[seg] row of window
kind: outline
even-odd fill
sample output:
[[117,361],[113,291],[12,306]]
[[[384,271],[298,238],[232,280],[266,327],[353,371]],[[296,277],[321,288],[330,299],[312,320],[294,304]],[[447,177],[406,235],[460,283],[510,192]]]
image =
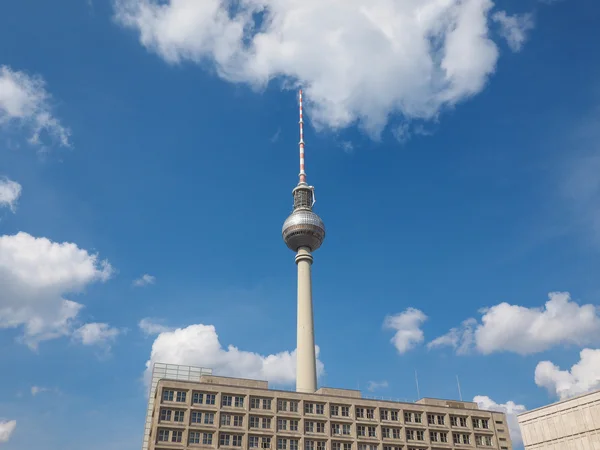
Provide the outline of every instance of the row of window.
[[[176,430],[158,429],[157,442],[169,442],[182,443],[183,431]],[[188,437],[188,444],[213,445],[213,433],[190,431]],[[219,433],[219,446],[234,447],[241,447],[243,435],[239,434]],[[265,436],[252,436],[248,436],[248,449],[270,449],[272,438]],[[299,439],[277,438],[277,450],[298,450]],[[304,450],[326,450],[326,441],[304,439]],[[452,433],[453,444],[471,444],[470,435],[462,433]],[[424,441],[424,434],[422,430],[406,430],[407,440],[418,441]],[[447,433],[441,432],[430,432],[430,442],[448,443]],[[492,438],[488,436],[476,435],[475,440],[477,446],[493,446]],[[331,450],[352,450],[352,442],[333,442]],[[372,444],[358,443],[358,450],[378,450],[378,444]],[[399,450],[399,446],[384,445],[382,450]]]
[[[165,408],[161,408],[160,413],[160,422],[175,422],[184,423],[185,410],[173,410]],[[191,411],[190,418],[190,424],[200,424],[213,425],[215,413],[211,412]],[[221,426],[244,427],[244,415],[221,413],[219,422]],[[277,418],[277,431],[299,431],[299,419],[291,419]],[[268,417],[249,416],[249,428],[271,429],[272,418]],[[304,420],[304,432],[317,433],[325,433],[326,422]],[[338,423],[331,423],[331,435],[345,435],[349,436],[353,433],[351,424]],[[365,436],[377,438],[377,426],[372,426],[356,425],[357,436],[361,437]],[[381,433],[383,438],[400,439],[400,428],[390,427],[381,427]],[[473,419],[484,421],[484,427],[480,422],[476,428],[488,428],[487,419]]]
[[[187,392],[170,389],[163,389],[162,398],[164,402],[187,403]],[[192,405],[216,405],[216,394],[193,391],[192,396]],[[244,396],[221,394],[221,407],[227,407],[244,408]],[[272,398],[250,397],[250,409],[259,409],[271,411],[272,407]],[[299,412],[299,401],[277,399],[277,412]],[[355,419],[376,420],[375,408],[355,406]],[[325,415],[325,404],[304,401],[304,414]],[[330,417],[350,417],[350,407],[342,405],[329,405]],[[399,421],[399,410],[379,408],[379,417],[380,421]],[[404,422],[418,424],[423,423],[423,413],[406,411],[403,413]],[[429,425],[440,425],[445,426],[445,414],[427,414],[427,421]],[[451,427],[467,427],[467,417],[450,415]],[[472,418],[473,429],[489,429],[489,420],[484,418]]]

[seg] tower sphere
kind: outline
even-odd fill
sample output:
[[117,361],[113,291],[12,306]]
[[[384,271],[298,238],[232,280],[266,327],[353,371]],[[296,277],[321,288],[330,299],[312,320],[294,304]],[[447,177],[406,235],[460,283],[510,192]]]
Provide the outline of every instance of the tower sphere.
[[296,253],[300,247],[308,247],[312,253],[320,247],[325,237],[325,227],[323,222],[318,215],[308,209],[297,209],[287,218],[283,225],[282,232],[283,239],[288,247]]

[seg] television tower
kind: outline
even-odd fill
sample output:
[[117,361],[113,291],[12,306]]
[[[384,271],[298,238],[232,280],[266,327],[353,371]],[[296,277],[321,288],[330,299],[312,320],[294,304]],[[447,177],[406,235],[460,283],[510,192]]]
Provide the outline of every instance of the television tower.
[[325,237],[325,228],[322,220],[312,210],[315,200],[313,186],[309,186],[306,182],[304,151],[303,127],[302,89],[299,93],[300,164],[299,183],[292,191],[294,202],[293,211],[283,224],[282,235],[287,246],[296,253],[295,261],[298,268],[297,313],[296,392],[312,393],[317,390],[316,361],[312,297],[311,267],[313,260],[312,253],[320,247]]

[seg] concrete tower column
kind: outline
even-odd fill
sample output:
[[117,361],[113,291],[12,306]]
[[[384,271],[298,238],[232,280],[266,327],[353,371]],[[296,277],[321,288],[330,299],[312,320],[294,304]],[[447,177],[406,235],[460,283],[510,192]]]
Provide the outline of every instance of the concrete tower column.
[[312,293],[311,267],[313,258],[308,247],[302,247],[298,249],[295,261],[298,267],[297,318],[297,340],[296,360],[297,367],[296,388],[296,392],[312,393],[317,390],[317,379],[313,314]]

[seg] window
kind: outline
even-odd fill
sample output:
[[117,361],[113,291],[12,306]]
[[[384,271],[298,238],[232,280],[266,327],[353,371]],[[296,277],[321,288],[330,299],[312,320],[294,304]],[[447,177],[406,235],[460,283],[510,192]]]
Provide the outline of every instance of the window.
[[299,440],[295,439],[290,439],[289,442],[289,450],[298,450],[299,446]]
[[278,400],[277,403],[277,411],[287,411],[287,401],[285,400]]
[[422,423],[422,414],[420,413],[414,413],[414,422],[417,423]]
[[503,421],[501,420],[496,420],[495,423],[498,424],[503,424]]
[[315,407],[315,414],[323,415],[324,413],[324,405],[322,404],[316,404]]
[[172,390],[164,390],[163,388],[163,401],[173,401],[174,395],[174,391]]
[[326,442],[324,441],[317,441],[316,444],[316,450],[326,450]]
[[199,432],[191,431],[189,432],[188,443],[191,444],[200,444],[201,440],[201,433]]
[[305,402],[304,405],[304,413],[307,414],[313,414],[314,412],[314,404]]
[[424,431],[422,430],[416,430],[416,440],[424,441]]
[[314,432],[314,422],[305,420],[304,425],[304,432]]
[[454,427],[458,426],[458,418],[455,416],[450,416],[451,424]]
[[470,436],[469,434],[459,433],[453,433],[453,440],[454,444],[470,444]]
[[248,444],[249,448],[258,448],[259,444],[259,440],[258,436],[249,436],[248,440]]
[[198,411],[192,411],[191,413],[191,417],[190,422],[193,424],[197,424],[201,423],[201,419],[202,413]]
[[352,444],[350,443],[343,443],[343,449],[341,450],[352,450]]
[[398,411],[391,411],[390,414],[391,417],[390,417],[392,421],[398,421]]
[[337,442],[332,442],[332,450],[341,450],[341,443]]
[[285,419],[278,419],[277,422],[277,430],[279,431],[283,430],[287,430],[287,420]]
[[349,436],[351,433],[351,425],[349,424],[343,424],[342,427],[342,434],[345,435]]
[[298,412],[299,406],[299,402],[297,401],[290,401],[289,404],[289,411],[292,412]]
[[349,410],[350,412],[350,408],[347,406],[342,406],[341,409],[341,415],[344,417],[349,417],[350,415]]
[[415,440],[415,430],[406,429],[406,439],[409,440]]
[[339,416],[339,406],[335,405],[330,405],[330,415],[333,416]]
[[315,450],[315,448],[314,441],[308,440],[306,440],[304,441],[305,445],[305,450]]
[[261,440],[261,448],[264,449],[270,449],[271,445],[271,438],[269,437],[262,437]]
[[290,431],[298,431],[299,423],[299,421],[297,420],[290,420]]
[[362,425],[357,425],[357,436],[366,436],[366,427]]
[[223,426],[230,426],[231,424],[231,415],[221,413],[220,416],[220,425]]
[[234,415],[236,416],[233,416],[234,421],[233,422],[233,426],[238,427],[242,427],[243,425],[243,420],[244,416],[238,415]]
[[400,428],[393,428],[392,431],[392,438],[395,439],[400,439]]
[[367,408],[366,411],[366,415],[367,419],[374,419],[375,417],[375,412],[374,408]]
[[373,444],[358,444],[358,449],[361,450],[377,450],[378,446],[379,445]]
[[474,418],[472,419],[473,423],[473,428],[489,429],[489,420],[487,419],[482,419]]
[[231,436],[228,434],[221,433],[220,436],[219,445],[222,446],[230,446],[230,442]]
[[445,425],[445,416],[443,415],[437,415],[437,424],[440,425]]
[[262,409],[265,410],[271,410],[271,399],[263,399],[262,405]]
[[404,419],[405,423],[411,423],[412,421],[412,416],[410,412],[404,412]]
[[386,427],[382,427],[382,438],[391,438],[391,429]]
[[177,402],[184,403],[186,400],[186,392],[184,391],[177,391],[176,400]]
[[364,408],[356,407],[355,412],[355,414],[356,418],[364,418],[365,413]]
[[389,411],[387,410],[381,409],[380,412],[380,420],[389,420]]
[[325,423],[323,422],[316,422],[316,432],[319,433],[325,433]]
[[331,427],[331,433],[334,435],[340,435],[341,433],[341,425],[339,424],[332,424]]
[[208,424],[210,425],[214,424],[214,413],[205,413],[204,416],[204,424]]
[[250,420],[249,424],[250,428],[259,428],[260,426],[260,418],[255,416],[250,416]]
[[480,446],[492,446],[492,438],[489,436],[476,435],[475,438],[476,444]]
[[250,408],[253,409],[259,409],[260,407],[260,399],[255,397],[251,397],[250,402]]
[[376,437],[376,427],[372,426],[369,426],[368,429],[368,436],[371,437]]
[[161,442],[165,442],[169,440],[169,430],[161,429],[159,429],[158,432],[157,440]]
[[286,450],[287,448],[287,439],[278,438],[277,441],[277,450]]
[[383,446],[383,450],[400,450],[400,447],[396,446]]
[[244,406],[244,397],[240,396],[236,396],[235,398],[234,396],[234,406],[237,408],[243,408]]
[[177,431],[173,430],[172,433],[171,442],[175,442],[179,443],[182,442],[182,436],[183,432],[181,431]]
[[169,409],[167,409],[161,408],[160,413],[160,421],[171,421],[171,415],[172,411]]
[[197,392],[193,392],[192,401],[193,404],[202,404],[203,402],[204,394],[202,393]]
[[266,417],[263,417],[262,420],[262,429],[270,429],[271,427],[271,419]]
[[439,433],[440,439],[440,441],[446,443],[448,442],[448,437],[446,432],[441,432]]
[[184,420],[184,416],[185,412],[180,410],[174,412],[174,421],[177,422],[183,422]]
[[242,445],[242,435],[233,435],[232,438],[232,446],[237,447],[241,447]]
[[221,402],[221,406],[224,407],[231,407],[232,405],[232,396],[226,395],[222,395]]
[[465,417],[460,417],[459,419],[459,423],[461,427],[467,427],[467,421]]
[[205,445],[212,445],[212,437],[213,437],[212,433],[203,433],[202,444]]
[[435,425],[435,415],[431,414],[428,414],[427,416],[428,424],[431,425]]
[[206,400],[205,404],[210,405],[215,405],[216,399],[216,395],[214,394],[206,394]]

